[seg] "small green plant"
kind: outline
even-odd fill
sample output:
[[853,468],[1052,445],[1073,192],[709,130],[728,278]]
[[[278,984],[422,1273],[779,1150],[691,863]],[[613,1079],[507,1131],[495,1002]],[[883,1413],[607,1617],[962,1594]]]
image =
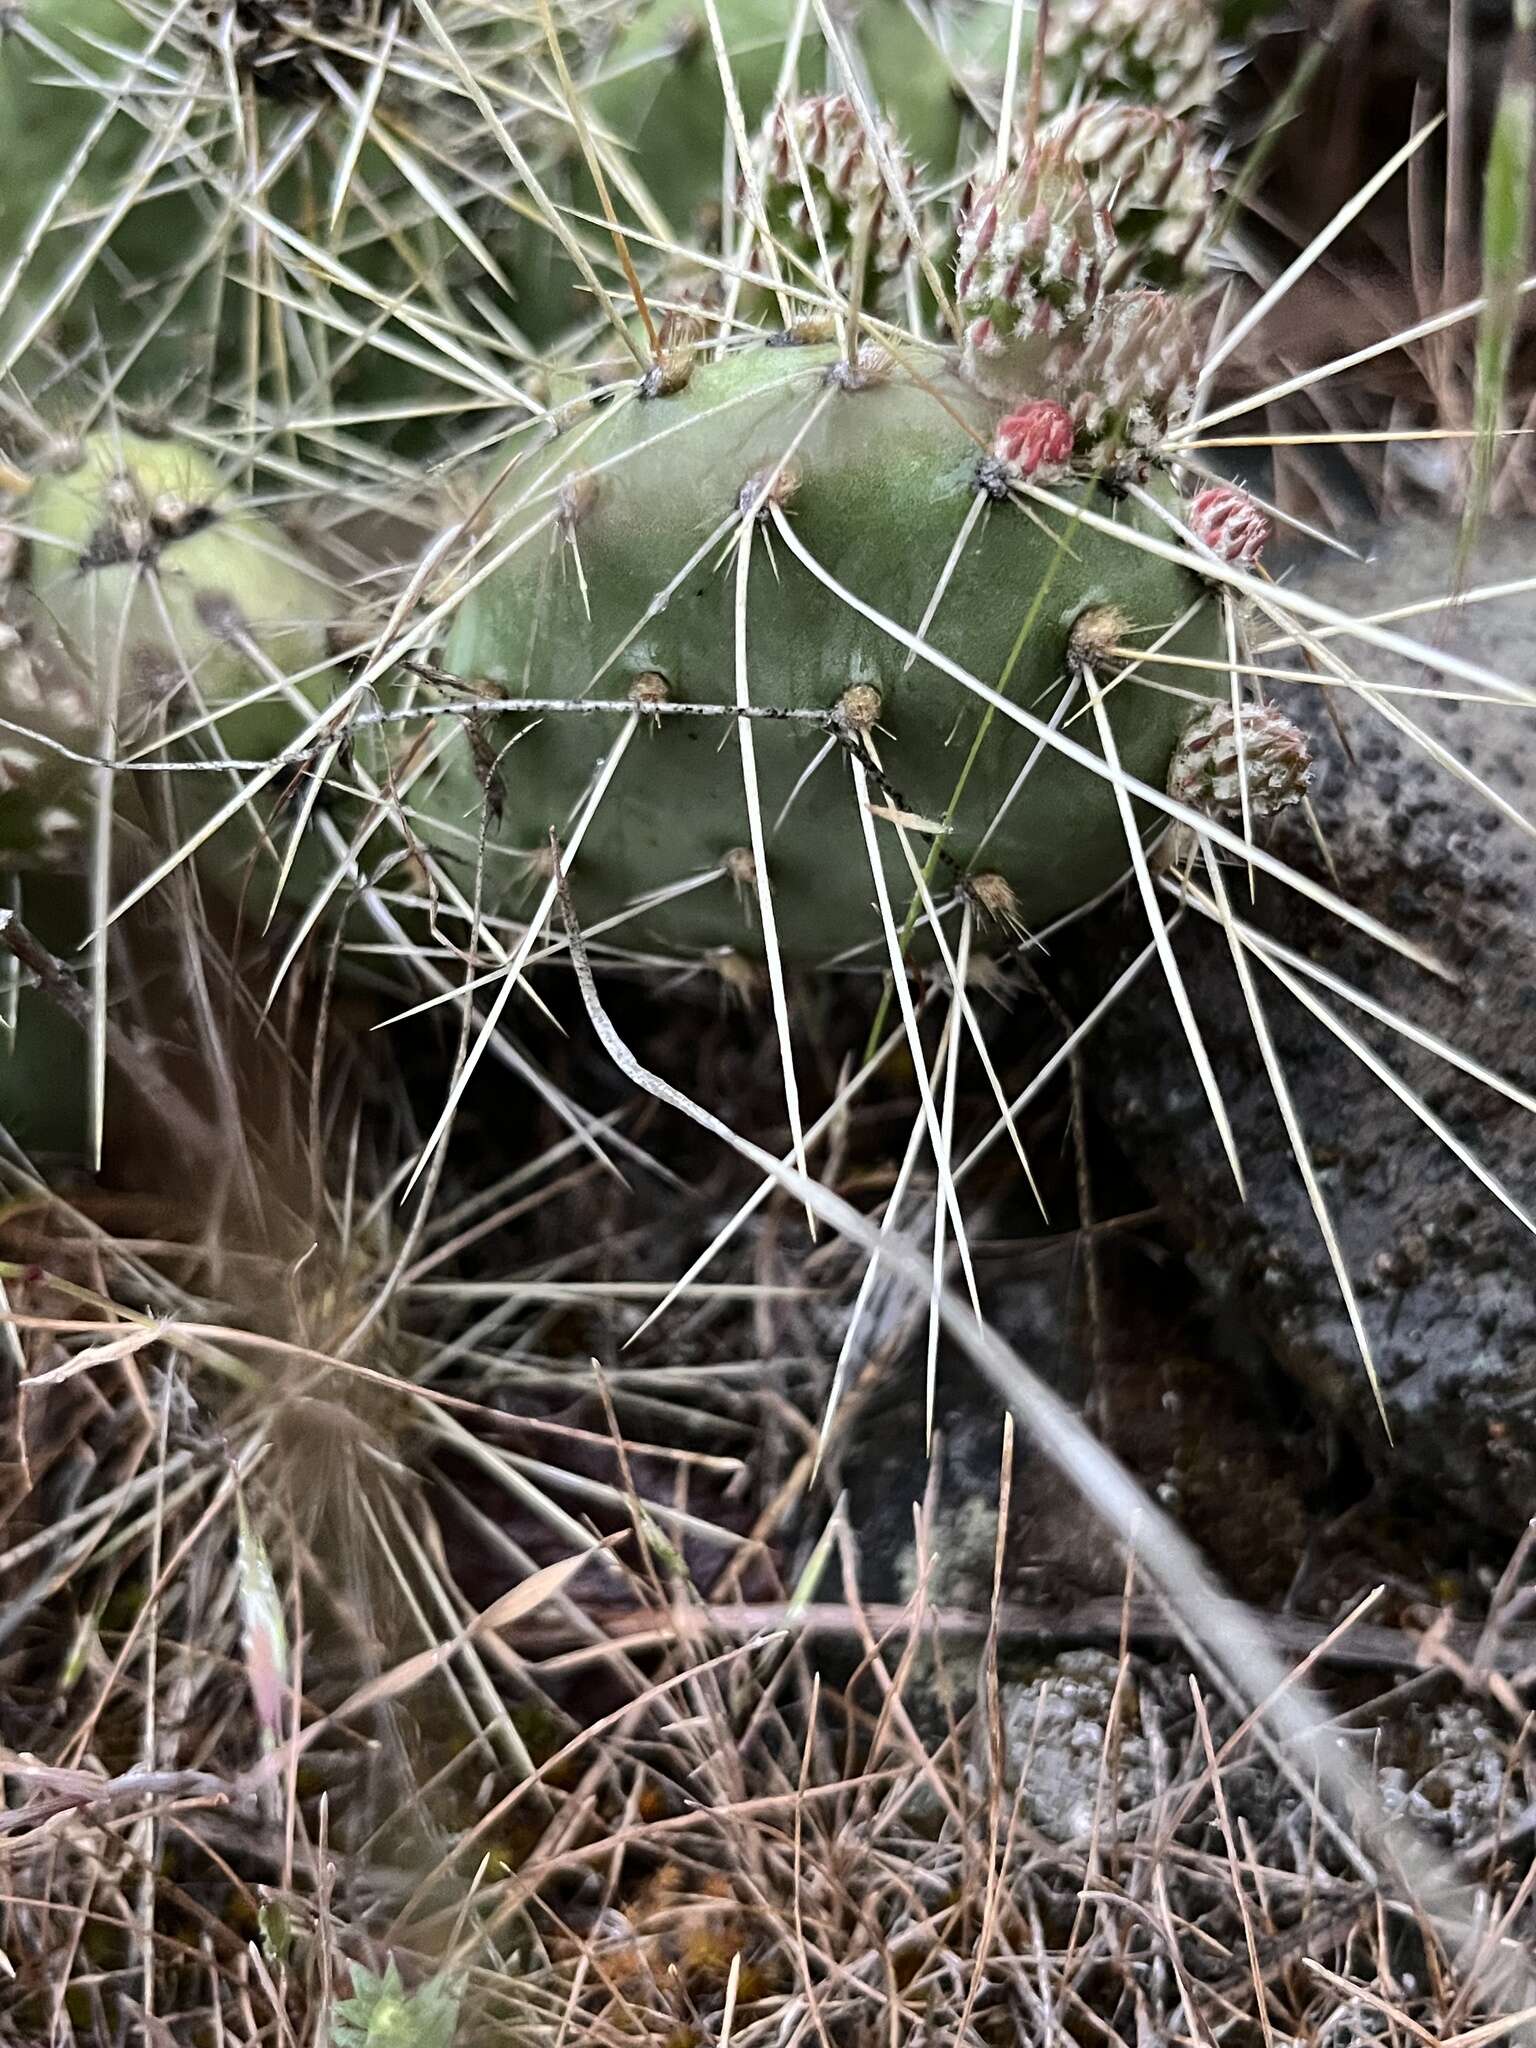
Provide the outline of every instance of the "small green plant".
[[331,2048],[451,2048],[456,2035],[462,1993],[457,1983],[443,1977],[427,1979],[413,1991],[406,1991],[393,1956],[379,1975],[355,1964],[351,1966],[352,1994],[336,2006],[331,2017]]

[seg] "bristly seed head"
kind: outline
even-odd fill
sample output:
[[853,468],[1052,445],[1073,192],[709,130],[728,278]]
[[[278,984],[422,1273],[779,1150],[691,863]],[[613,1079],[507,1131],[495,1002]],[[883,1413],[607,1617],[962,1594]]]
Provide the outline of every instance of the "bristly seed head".
[[1200,491],[1188,507],[1188,524],[1196,539],[1221,561],[1234,566],[1250,566],[1257,562],[1273,531],[1267,514],[1245,492],[1231,485],[1216,485]]
[[1230,702],[1219,702],[1193,720],[1184,732],[1170,764],[1167,786],[1169,796],[1206,815],[1220,819],[1241,816],[1245,782],[1249,814],[1262,820],[1303,801],[1314,771],[1308,736],[1271,703],[1245,703],[1241,708],[1241,759],[1238,740],[1239,730]]

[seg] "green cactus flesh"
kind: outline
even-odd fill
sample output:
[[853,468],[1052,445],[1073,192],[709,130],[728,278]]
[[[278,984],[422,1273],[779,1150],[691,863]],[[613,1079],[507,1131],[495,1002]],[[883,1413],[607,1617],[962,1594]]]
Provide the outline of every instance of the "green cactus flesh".
[[[628,397],[586,416],[518,464],[501,491],[491,550],[515,549],[465,597],[444,657],[451,671],[502,691],[552,699],[623,699],[641,678],[661,678],[674,702],[733,703],[738,688],[735,605],[740,493],[785,464],[778,495],[795,540],[844,590],[915,633],[975,499],[977,458],[989,445],[998,415],[931,349],[854,389],[832,377],[837,350],[758,345],[696,370],[682,391],[660,398]],[[964,872],[1000,873],[1013,892],[1018,920],[1033,930],[1099,894],[1126,871],[1130,858],[1114,795],[1104,778],[1046,748],[1009,804],[1036,740],[922,658],[906,666],[907,649],[817,578],[770,522],[754,525],[745,612],[747,689],[753,705],[831,713],[854,684],[878,690],[880,780],[870,801],[938,823],[954,809],[934,890],[946,897]],[[1195,576],[1134,546],[1136,531],[1165,531],[1147,509],[1090,484],[1068,488],[1126,534],[1108,538],[1068,518],[989,500],[953,566],[927,636],[935,649],[1042,720],[1068,688],[1068,634],[1087,608],[1113,606],[1133,644],[1210,658],[1220,651],[1216,612]],[[749,824],[739,743],[730,720],[675,715],[635,732],[571,863],[577,913],[588,926],[689,877],[714,878],[628,918],[612,935],[636,950],[761,949],[754,889],[739,887]],[[883,960],[872,880],[845,749],[834,744],[775,824],[825,737],[817,723],[760,721],[753,728],[772,900],[782,950],[813,963],[865,946]],[[551,828],[567,835],[615,732],[617,713],[503,717],[500,833],[537,857]],[[1149,667],[1107,685],[1106,703],[1123,767],[1159,787],[1203,669]],[[905,909],[913,884],[893,828],[876,825],[893,902]],[[1093,748],[1094,721],[1081,689],[1067,718],[1074,739]]]
[[[148,737],[189,725],[207,711],[217,718],[192,744],[202,755],[261,761],[283,751],[330,689],[327,628],[336,608],[329,589],[270,519],[233,501],[210,462],[182,441],[106,432],[85,443],[72,461],[37,479],[16,520],[27,551],[26,593],[11,608],[27,626],[28,671],[0,666],[0,708],[10,724],[6,742],[12,770],[0,795],[0,859],[19,866],[37,865],[40,809],[55,818],[88,816],[92,771],[47,745],[62,740],[77,755],[100,754],[113,740],[120,757]],[[184,829],[216,809],[236,785],[227,775],[201,773],[175,776],[174,800]],[[128,817],[142,817],[151,779],[119,774],[115,798]],[[53,865],[71,864],[55,829]]]

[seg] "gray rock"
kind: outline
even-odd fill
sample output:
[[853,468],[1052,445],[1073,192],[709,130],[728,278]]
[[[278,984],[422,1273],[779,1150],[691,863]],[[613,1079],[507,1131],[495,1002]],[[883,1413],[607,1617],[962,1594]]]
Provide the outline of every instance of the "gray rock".
[[1495,1828],[1511,1804],[1512,1790],[1506,1749],[1489,1720],[1473,1702],[1462,1699],[1426,1708],[1416,1707],[1386,1722],[1379,1734],[1377,1752],[1378,1782],[1386,1810],[1394,1816],[1406,1815],[1444,1841],[1462,1848]]
[[[1259,1331],[1284,1366],[1355,1435],[1378,1473],[1423,1486],[1426,1509],[1445,1500],[1489,1524],[1517,1530],[1536,1509],[1536,1247],[1529,1233],[1363,1064],[1265,973],[1255,975],[1368,1326],[1394,1440],[1383,1431],[1326,1254],[1263,1071],[1223,934],[1194,914],[1184,919],[1176,950],[1232,1115],[1249,1190],[1240,1204],[1176,1018],[1154,967],[1095,1033],[1086,1066],[1098,1101],[1207,1282]],[[1444,961],[1457,978],[1448,985],[1365,938],[1279,884],[1261,879],[1254,908],[1241,869],[1228,869],[1234,911],[1526,1089],[1536,1092],[1536,842],[1364,705],[1333,689],[1355,758],[1332,731],[1317,686],[1276,691],[1317,740],[1315,807],[1344,895]],[[1532,1197],[1536,1123],[1524,1109],[1333,997],[1324,997],[1522,1200]],[[1426,524],[1386,537],[1368,566],[1315,559],[1297,574],[1305,590],[1346,610],[1371,613],[1451,588],[1455,535]],[[1494,703],[1398,698],[1397,703],[1516,805],[1536,814],[1536,714]],[[1522,680],[1536,675],[1536,593],[1422,616],[1405,629]],[[1515,523],[1487,533],[1465,587],[1520,578],[1536,564],[1536,527]],[[1104,926],[1057,948],[1054,970],[1079,1012],[1107,985]],[[1301,811],[1276,821],[1271,848],[1325,883],[1328,878]],[[1354,661],[1372,680],[1435,687],[1434,675],[1354,644]],[[1146,943],[1138,904],[1119,910],[1122,948]]]
[[[1138,1688],[1135,1675],[1128,1670],[1115,1715],[1115,1697],[1121,1669],[1116,1658],[1096,1649],[1063,1651],[1028,1679],[1005,1679],[1000,1686],[1004,1776],[1009,1791],[1018,1793],[1022,1815],[1049,1840],[1061,1843],[1090,1837],[1097,1814],[1112,1825],[1113,1815],[1144,1803],[1156,1788],[1148,1741],[1140,1726]],[[1111,1718],[1116,1722],[1116,1740],[1110,1748]]]

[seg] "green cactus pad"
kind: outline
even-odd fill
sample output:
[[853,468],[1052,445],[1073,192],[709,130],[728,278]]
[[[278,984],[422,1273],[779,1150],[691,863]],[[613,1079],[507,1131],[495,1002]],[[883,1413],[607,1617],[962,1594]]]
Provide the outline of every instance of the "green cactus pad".
[[[198,753],[256,760],[281,752],[329,690],[327,625],[336,610],[330,590],[270,519],[235,502],[208,460],[181,441],[115,433],[97,436],[33,485],[15,520],[27,554],[26,590],[11,606],[25,628],[26,667],[0,668],[0,701],[17,770],[0,793],[0,858],[21,866],[37,865],[40,836],[49,840],[53,865],[70,864],[59,832],[40,833],[39,813],[87,816],[92,772],[46,745],[60,739],[77,754],[99,754],[112,734],[120,756],[148,734],[190,724],[204,711],[222,714],[195,742]],[[187,822],[210,813],[235,785],[224,775],[175,777],[178,814]],[[138,778],[119,775],[116,798],[129,817],[143,810]],[[20,773],[23,751],[32,758],[33,773]],[[16,726],[39,734],[31,745]]]
[[[789,457],[778,492],[795,539],[851,594],[916,632],[976,497],[978,459],[990,445],[998,414],[932,349],[851,389],[833,379],[837,350],[756,346],[697,370],[682,392],[658,399],[627,398],[586,416],[518,465],[498,497],[495,550],[524,542],[465,598],[444,659],[455,674],[538,698],[623,700],[636,684],[659,676],[676,702],[732,703],[736,693],[734,584],[741,494]],[[1045,750],[996,830],[988,831],[1035,748],[1031,735],[919,658],[816,578],[769,522],[755,528],[746,614],[746,680],[753,705],[832,713],[852,685],[880,693],[876,745],[886,778],[871,800],[941,822],[964,783],[933,886],[942,899],[968,871],[1002,874],[1021,922],[1036,930],[1113,885],[1130,861],[1113,793],[1095,773]],[[1166,645],[1202,657],[1219,653],[1217,616],[1195,576],[1137,549],[1130,536],[1159,529],[1152,513],[1088,484],[1078,500],[1126,529],[1124,542],[1005,501],[985,503],[955,564],[927,638],[940,652],[1042,719],[1067,687],[1068,635],[1086,608],[1114,606],[1138,646],[1187,619]],[[635,950],[761,949],[755,889],[740,886],[749,831],[740,746],[731,720],[676,715],[635,733],[571,867],[574,901],[588,926],[653,892],[701,875],[714,878],[628,920],[612,936]],[[779,942],[790,957],[821,963],[858,948],[880,965],[884,948],[845,746],[834,742],[775,828],[774,822],[827,738],[820,723],[759,721],[753,728]],[[622,717],[555,713],[503,720],[501,837],[538,855],[551,828],[567,835]],[[1160,787],[1201,670],[1155,670],[1114,680],[1107,701],[1124,767]],[[892,825],[876,826],[893,901],[904,910],[913,886]],[[1092,747],[1094,724],[1079,690],[1071,735]]]

